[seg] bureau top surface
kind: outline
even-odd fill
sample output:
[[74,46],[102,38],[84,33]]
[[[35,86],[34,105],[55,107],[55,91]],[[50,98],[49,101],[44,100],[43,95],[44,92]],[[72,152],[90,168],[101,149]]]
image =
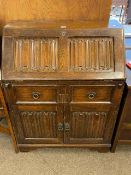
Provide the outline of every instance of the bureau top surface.
[[[102,29],[95,29],[77,28],[67,27],[64,22],[62,26],[54,22],[50,23],[44,22],[14,22],[5,26],[3,33],[3,47],[2,70],[2,80],[17,80],[21,79],[28,80],[57,80],[57,79],[61,80],[65,79],[70,80],[74,80],[111,79],[125,79],[125,61],[124,54],[123,35],[123,31],[120,29],[110,29],[106,28]],[[74,25],[79,25],[78,24],[74,22]]]
[[28,29],[26,30],[34,29],[32,30],[40,29],[38,30],[51,29],[58,29],[56,30],[63,29],[81,29],[98,28],[105,27],[101,21],[97,21],[97,23],[96,23],[93,21],[89,21],[82,19],[80,20],[32,20],[34,21],[26,20],[20,20],[12,21],[6,25],[5,25],[4,29],[4,33],[6,33],[6,31],[8,31],[12,29],[15,30],[23,30]]

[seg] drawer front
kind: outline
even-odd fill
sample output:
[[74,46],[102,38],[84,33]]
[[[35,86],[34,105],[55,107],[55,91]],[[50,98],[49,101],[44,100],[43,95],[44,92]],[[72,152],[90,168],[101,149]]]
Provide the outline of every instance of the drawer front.
[[71,101],[74,102],[100,102],[104,101],[111,102],[112,100],[112,98],[115,86],[113,85],[106,85],[108,86],[104,85],[103,86],[101,85],[88,85],[90,86],[84,85],[86,86],[74,86],[70,87],[72,88],[72,94]]
[[27,102],[56,102],[57,100],[57,87],[55,86],[13,86],[13,90],[15,95],[15,99],[16,103]]

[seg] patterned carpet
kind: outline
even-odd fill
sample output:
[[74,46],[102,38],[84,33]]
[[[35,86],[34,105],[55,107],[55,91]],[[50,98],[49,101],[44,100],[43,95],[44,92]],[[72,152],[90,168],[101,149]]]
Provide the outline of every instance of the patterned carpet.
[[10,137],[7,136],[3,134],[0,134],[0,175],[131,175],[131,146],[122,146],[118,147],[115,154],[111,153],[100,153],[86,149],[65,149],[51,148],[47,149],[47,148],[35,150],[28,153],[20,153],[16,154],[11,143]]

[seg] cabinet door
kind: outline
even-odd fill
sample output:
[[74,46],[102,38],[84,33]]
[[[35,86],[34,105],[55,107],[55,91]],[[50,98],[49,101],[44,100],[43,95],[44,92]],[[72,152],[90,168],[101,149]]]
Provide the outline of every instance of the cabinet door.
[[92,84],[94,85],[74,85],[70,86],[69,91],[71,95],[70,96],[70,103],[66,105],[65,109],[65,133],[64,131],[65,139],[65,143],[78,144],[86,144],[90,143],[95,144],[110,144],[114,127],[115,122],[117,117],[116,106],[112,105],[114,100],[115,92],[115,85],[98,85]]
[[[14,127],[18,143],[20,144],[27,143],[47,143],[45,144],[52,143],[62,143],[63,141],[63,109],[61,104],[59,101],[59,97],[60,89],[57,85],[45,84],[29,84],[25,83],[27,84],[15,84],[11,85],[7,91],[9,98],[10,103],[12,99],[12,105],[11,103],[9,104],[12,109],[12,113],[11,117]],[[12,95],[13,99],[11,98]]]
[[59,143],[63,142],[63,117],[60,109],[59,106],[55,105],[44,106],[28,106],[22,105],[24,106],[18,106],[14,107],[14,112],[12,115],[12,119],[14,123],[16,136],[19,144],[28,143],[53,143]]

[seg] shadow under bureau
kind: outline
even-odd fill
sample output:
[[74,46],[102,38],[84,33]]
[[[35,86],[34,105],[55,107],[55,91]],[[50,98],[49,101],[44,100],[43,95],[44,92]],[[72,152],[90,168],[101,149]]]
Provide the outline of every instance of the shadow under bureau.
[[17,142],[17,146],[20,151],[27,151],[34,148],[43,147],[86,147],[102,151],[109,151],[112,144],[112,138],[125,82],[124,67],[125,69],[124,60],[123,31],[119,29],[78,29],[66,28],[62,29],[50,24],[49,26],[41,22],[32,22],[28,23],[24,22],[15,23],[16,22],[6,25],[3,32],[3,48],[2,71],[2,81],[7,102],[12,126]]

